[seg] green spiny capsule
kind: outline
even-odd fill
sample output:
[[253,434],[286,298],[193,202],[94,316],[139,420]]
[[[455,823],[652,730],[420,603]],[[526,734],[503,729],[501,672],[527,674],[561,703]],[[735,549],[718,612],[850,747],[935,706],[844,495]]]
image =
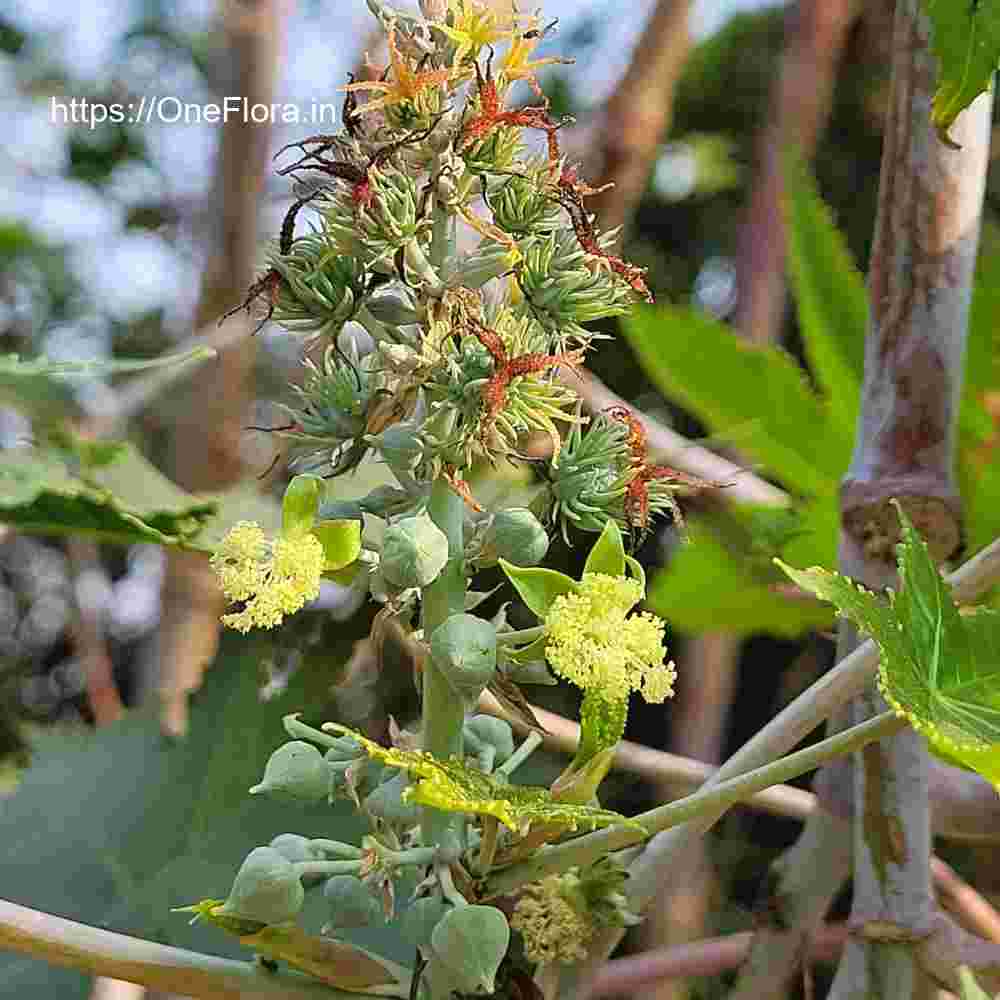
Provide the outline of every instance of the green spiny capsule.
[[495,513],[486,532],[485,548],[488,553],[518,566],[527,567],[538,565],[544,558],[549,548],[549,537],[544,527],[528,508],[511,508]]
[[497,659],[496,631],[491,623],[470,614],[460,613],[449,617],[435,629],[430,638],[430,648],[433,661],[457,695],[471,705],[494,676]]
[[514,752],[514,743],[512,730],[510,724],[503,720],[487,715],[474,715],[465,722],[463,729],[468,744],[474,750],[478,749],[477,745],[488,745],[494,748],[496,762],[501,763],[509,758]]
[[448,559],[448,538],[427,514],[422,514],[403,518],[390,525],[383,536],[381,570],[387,581],[394,586],[403,589],[426,586],[435,580],[444,568]]
[[410,785],[406,773],[398,772],[376,787],[364,800],[365,807],[374,815],[393,825],[408,827],[416,825],[420,818],[419,806],[404,800],[403,793]]
[[311,802],[321,801],[329,795],[331,778],[330,768],[320,752],[311,744],[297,740],[285,743],[272,754],[267,763],[261,782],[250,789],[250,794],[266,793],[282,797]]
[[258,847],[251,851],[238,871],[228,898],[217,912],[222,915],[257,921],[268,925],[285,923],[294,919],[303,906],[305,892],[294,864],[273,847]]
[[381,905],[369,889],[354,875],[337,875],[328,879],[324,886],[323,895],[330,912],[330,927],[349,928],[367,926],[378,926],[384,923],[384,913]]
[[399,923],[399,932],[405,941],[414,948],[425,948],[429,946],[434,929],[450,908],[439,895],[418,898],[404,912]]
[[494,991],[495,977],[500,964],[507,952],[510,941],[510,932],[507,920],[503,913],[494,907],[481,905],[467,905],[451,909],[436,926],[431,936],[431,951],[444,967],[456,990],[462,993],[489,994]]

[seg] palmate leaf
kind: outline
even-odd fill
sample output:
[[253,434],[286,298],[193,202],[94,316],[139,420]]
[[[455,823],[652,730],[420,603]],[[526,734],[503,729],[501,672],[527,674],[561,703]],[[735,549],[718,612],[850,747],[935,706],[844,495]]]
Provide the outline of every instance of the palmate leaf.
[[1000,61],[1000,0],[924,0],[924,7],[932,23],[932,46],[939,63],[938,87],[933,99],[932,120],[943,142],[954,145],[946,133],[959,113],[970,105],[977,96],[989,89],[993,74]]
[[820,569],[798,570],[779,564],[795,582],[833,604],[875,640],[880,652],[879,686],[889,705],[927,738],[931,751],[952,763],[977,771],[1000,790],[1000,612],[981,608],[968,615],[960,614],[924,543],[901,508],[902,540],[897,550],[901,589],[887,600],[861,588],[840,575]]
[[105,360],[62,362],[42,358],[25,360],[14,354],[0,356],[0,402],[49,423],[71,415],[76,409],[71,378],[94,377],[137,372],[164,367],[199,363],[216,356],[216,351],[207,347],[200,347],[186,352],[145,360]]
[[0,452],[0,521],[17,525],[23,531],[44,534],[82,534],[103,541],[125,544],[148,542],[170,546],[186,546],[216,512],[216,502],[188,496],[163,477],[129,446],[125,446],[111,465],[92,471],[86,480],[73,475],[64,462],[53,453],[31,449],[13,449]]
[[524,833],[534,824],[557,826],[571,831],[623,824],[642,830],[640,825],[613,811],[591,806],[557,801],[549,790],[544,788],[509,784],[455,758],[442,761],[422,751],[387,748],[346,727],[329,723],[323,728],[356,739],[369,757],[389,766],[406,771],[415,782],[404,793],[405,800],[444,811],[494,817],[510,829]]
[[795,491],[814,496],[833,491],[847,467],[852,447],[853,426],[838,420],[811,388],[805,374],[794,359],[777,347],[751,344],[724,324],[695,310],[679,308],[638,309],[623,325],[625,335],[650,379],[666,396],[677,401],[709,426],[711,432],[734,443]]
[[788,239],[789,275],[796,302],[799,325],[810,368],[830,407],[832,417],[847,427],[853,427],[857,416],[863,370],[863,356],[868,314],[867,296],[864,279],[851,256],[844,236],[836,227],[830,210],[819,195],[814,181],[800,156],[789,149],[783,160],[785,189],[784,215]]

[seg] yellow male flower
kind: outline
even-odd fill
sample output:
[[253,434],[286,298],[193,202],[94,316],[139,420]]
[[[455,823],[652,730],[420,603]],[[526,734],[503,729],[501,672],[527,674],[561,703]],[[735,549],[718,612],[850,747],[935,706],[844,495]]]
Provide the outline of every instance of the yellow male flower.
[[510,922],[512,929],[519,931],[523,937],[525,954],[531,961],[537,963],[557,961],[568,964],[586,959],[588,953],[587,945],[596,931],[593,922],[572,903],[564,889],[565,876],[552,875],[526,886],[515,906]]
[[222,616],[222,624],[247,634],[253,627],[274,628],[288,615],[293,614],[319,595],[321,577],[325,563],[324,547],[314,535],[306,533],[269,539],[256,522],[241,521],[231,529],[211,558],[211,564],[219,577],[224,594],[232,601],[244,602],[243,610]]
[[676,674],[673,663],[664,663],[664,623],[654,615],[644,612],[629,616],[629,612],[644,597],[642,584],[638,580],[599,573],[585,573],[576,591],[563,594],[555,598],[544,619],[546,641],[545,656],[557,674],[587,692],[599,693],[608,701],[625,700],[632,691],[640,692],[647,702],[660,703],[672,694]]
[[575,774],[622,738],[630,694],[637,691],[649,703],[660,703],[672,695],[676,672],[673,662],[665,662],[664,623],[652,613],[631,611],[645,596],[645,576],[640,564],[624,552],[622,536],[616,522],[610,518],[587,558],[581,581],[543,567],[521,568],[501,560],[500,565],[528,607],[542,621],[541,635],[528,645],[509,654],[513,659],[528,663],[544,656],[557,674],[585,691],[581,712],[581,742],[570,772]]

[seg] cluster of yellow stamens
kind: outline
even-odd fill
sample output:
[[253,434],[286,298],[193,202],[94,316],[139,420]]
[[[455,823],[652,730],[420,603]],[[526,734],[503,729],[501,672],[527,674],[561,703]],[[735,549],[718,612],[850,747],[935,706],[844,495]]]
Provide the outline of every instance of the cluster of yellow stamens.
[[664,623],[654,615],[645,612],[629,615],[630,610],[644,597],[642,585],[636,580],[599,573],[587,573],[575,592],[563,594],[554,600],[545,617],[547,659],[557,674],[588,692],[599,693],[605,700],[613,702],[627,699],[632,691],[639,691],[647,702],[658,703],[672,695],[676,671],[672,662],[664,663]]
[[563,876],[552,875],[526,887],[516,905],[509,925],[522,934],[526,958],[536,963],[551,962],[573,963],[587,958],[587,945],[594,933],[594,924],[568,900],[563,890]]
[[257,523],[245,521],[236,524],[225,537],[210,561],[218,576],[224,593],[231,601],[244,603],[243,610],[222,616],[222,621],[227,626],[247,634],[253,627],[271,628],[318,596],[325,558],[323,547],[317,538],[307,533],[289,537],[268,538]]

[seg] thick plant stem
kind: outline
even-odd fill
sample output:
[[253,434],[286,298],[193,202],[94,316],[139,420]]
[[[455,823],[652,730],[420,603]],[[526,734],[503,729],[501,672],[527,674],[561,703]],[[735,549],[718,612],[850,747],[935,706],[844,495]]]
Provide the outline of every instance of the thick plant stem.
[[766,787],[783,782],[814,769],[826,761],[857,749],[905,727],[906,722],[886,711],[875,718],[760,768],[678,800],[633,817],[644,829],[645,834],[627,826],[610,827],[540,851],[530,858],[500,871],[487,880],[485,890],[488,895],[499,895],[552,873],[564,871],[574,866],[594,863],[606,854],[640,842],[651,833],[658,833],[708,814],[714,816]]
[[[449,559],[440,576],[422,591],[424,635],[428,636],[451,615],[463,612],[465,600],[464,546],[463,539],[464,502],[441,476],[432,486],[428,508],[429,516],[448,538]],[[422,729],[423,749],[441,759],[461,754],[463,749],[462,728],[465,713],[463,704],[432,659],[428,657],[422,673]],[[461,816],[426,808],[421,823],[422,840],[425,845],[459,846],[461,835]]]
[[150,989],[210,1000],[348,1000],[360,995],[334,989],[320,981],[285,971],[271,972],[251,962],[230,960],[155,943],[75,922],[5,901],[0,899],[0,950],[17,952],[58,966],[144,985]]
[[[931,49],[931,27],[919,0],[897,0],[892,45],[892,82],[885,132],[877,221],[870,268],[870,324],[866,340],[864,380],[855,449],[842,490],[841,570],[873,590],[893,581],[896,518],[889,502],[896,497],[907,510],[938,562],[948,560],[961,548],[963,532],[954,467],[954,441],[989,148],[991,98],[985,94],[958,118],[950,136],[961,148],[948,147],[930,122],[938,63]],[[891,928],[891,933],[861,934],[849,943],[829,995],[837,1000],[914,1000],[923,993],[923,976],[913,943],[929,935],[936,919],[930,872],[930,768],[925,742],[911,731],[865,749],[855,765],[853,922],[860,927]],[[885,703],[872,689],[854,701],[851,718],[856,722],[881,711]]]

